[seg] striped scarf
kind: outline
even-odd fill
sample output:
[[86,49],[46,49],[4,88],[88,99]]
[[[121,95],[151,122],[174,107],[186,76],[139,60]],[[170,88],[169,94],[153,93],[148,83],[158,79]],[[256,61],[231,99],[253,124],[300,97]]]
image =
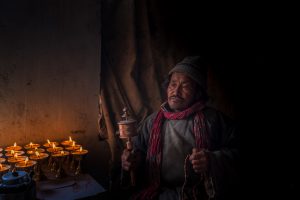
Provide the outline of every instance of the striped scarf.
[[147,162],[149,168],[149,172],[150,184],[147,188],[137,195],[135,199],[155,199],[159,193],[160,179],[160,174],[162,154],[161,133],[162,127],[165,119],[176,120],[184,119],[194,114],[195,114],[194,119],[194,124],[193,131],[195,138],[196,148],[198,149],[203,148],[207,149],[209,147],[208,140],[208,132],[204,120],[204,116],[202,110],[205,106],[202,102],[198,102],[193,105],[185,110],[180,112],[170,112],[166,111],[163,106],[167,103],[163,104],[161,109],[156,116],[153,123],[152,130],[149,140],[148,147],[146,162]]

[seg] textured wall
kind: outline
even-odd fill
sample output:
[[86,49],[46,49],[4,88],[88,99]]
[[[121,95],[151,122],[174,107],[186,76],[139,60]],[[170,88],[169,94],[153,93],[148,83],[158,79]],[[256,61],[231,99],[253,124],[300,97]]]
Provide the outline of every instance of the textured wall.
[[[86,162],[93,172],[97,173],[103,164],[105,169],[105,163],[101,163],[101,158],[107,162],[108,150],[106,142],[99,142],[97,134],[98,100],[100,65],[100,22],[99,15],[100,5],[95,1],[52,1],[7,1],[0,6],[0,130],[0,148],[15,143],[22,144],[31,142],[45,143],[46,139],[55,140],[63,140],[71,136],[90,151]],[[95,158],[100,161],[92,164]]]

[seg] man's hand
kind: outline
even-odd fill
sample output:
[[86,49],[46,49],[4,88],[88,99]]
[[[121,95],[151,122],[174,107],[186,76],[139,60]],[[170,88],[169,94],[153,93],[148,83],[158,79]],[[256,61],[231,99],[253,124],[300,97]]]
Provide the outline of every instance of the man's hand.
[[121,158],[122,163],[122,167],[125,171],[129,171],[131,168],[131,163],[130,159],[131,153],[129,150],[125,149],[124,148]]
[[190,161],[195,172],[199,174],[200,173],[202,173],[208,170],[209,162],[207,153],[203,150],[197,151],[197,149],[195,148],[193,148],[192,153],[189,158]]
[[141,156],[139,152],[131,153],[128,149],[124,149],[121,157],[122,164],[122,168],[126,171],[130,171],[132,169],[136,169],[140,163],[141,161]]

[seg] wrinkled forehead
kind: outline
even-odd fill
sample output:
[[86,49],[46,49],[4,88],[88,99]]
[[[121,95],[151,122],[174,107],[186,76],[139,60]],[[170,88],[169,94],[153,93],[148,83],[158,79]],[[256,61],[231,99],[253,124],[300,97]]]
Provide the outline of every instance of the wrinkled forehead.
[[195,81],[194,80],[190,78],[187,74],[180,72],[173,72],[170,76],[170,82],[178,82],[176,81],[180,82],[189,83],[193,83],[194,85]]

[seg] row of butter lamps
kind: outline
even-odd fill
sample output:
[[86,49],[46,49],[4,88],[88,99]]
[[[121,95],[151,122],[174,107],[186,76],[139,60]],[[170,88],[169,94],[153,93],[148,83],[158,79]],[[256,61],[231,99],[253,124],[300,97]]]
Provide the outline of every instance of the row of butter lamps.
[[74,164],[75,160],[79,161],[75,171],[75,175],[80,174],[81,170],[81,161],[84,155],[88,154],[88,150],[82,148],[82,146],[77,144],[70,136],[69,139],[60,143],[65,147],[65,152],[62,147],[58,147],[59,143],[53,141],[51,142],[48,138],[47,143],[43,144],[49,154],[45,152],[44,148],[40,148],[41,144],[35,144],[31,142],[23,147],[27,150],[26,153],[30,156],[24,156],[25,152],[22,151],[22,147],[17,145],[15,142],[13,146],[9,146],[4,149],[8,164],[4,164],[6,160],[1,152],[3,152],[3,148],[0,148],[0,176],[9,171],[13,171],[17,169],[28,171],[34,169],[34,179],[37,181],[41,179],[41,163],[48,158],[48,164],[51,168],[51,171],[55,171],[55,178],[59,178],[63,175],[63,170],[62,166],[64,159],[69,155],[74,155],[70,167],[71,171],[75,168]]

